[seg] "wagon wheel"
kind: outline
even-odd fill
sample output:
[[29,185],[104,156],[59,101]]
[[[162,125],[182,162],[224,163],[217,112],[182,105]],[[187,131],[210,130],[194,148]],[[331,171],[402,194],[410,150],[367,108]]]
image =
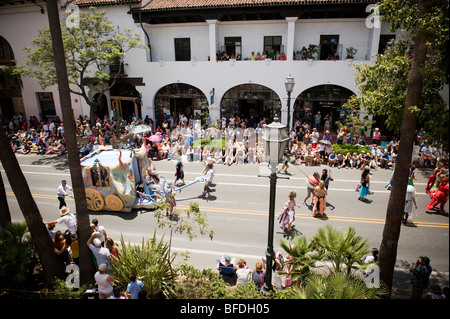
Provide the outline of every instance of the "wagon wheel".
[[105,203],[101,194],[98,192],[94,190],[89,189],[84,192],[86,193],[87,207],[88,209],[94,211],[99,211],[103,209]]
[[116,211],[121,211],[123,208],[123,203],[121,199],[117,196],[113,194],[110,194],[105,197],[105,202],[106,204],[111,210]]

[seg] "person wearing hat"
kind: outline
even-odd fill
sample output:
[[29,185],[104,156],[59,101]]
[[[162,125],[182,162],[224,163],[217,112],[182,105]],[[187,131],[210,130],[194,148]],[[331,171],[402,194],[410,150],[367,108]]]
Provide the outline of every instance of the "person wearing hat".
[[235,285],[236,283],[237,278],[236,273],[235,259],[232,261],[229,255],[225,255],[221,258],[223,259],[219,261],[218,262],[217,268],[219,269],[219,273],[222,279],[227,283],[231,285]]
[[102,247],[101,242],[101,241],[98,237],[98,233],[94,231],[91,235],[86,243],[89,248],[92,252],[95,257],[94,260],[98,266],[99,265],[104,264],[108,267],[110,267],[110,262],[111,256],[110,252],[108,248]]
[[50,224],[60,224],[64,223],[66,225],[67,229],[70,233],[71,234],[76,234],[77,230],[77,224],[75,215],[71,213],[70,212],[68,207],[64,206],[59,210],[61,217],[55,220],[49,222],[45,222],[43,223],[47,225]]
[[94,278],[98,286],[99,298],[100,299],[107,299],[111,296],[113,295],[113,288],[112,284],[114,281],[114,276],[109,275],[107,272],[107,265],[105,264],[100,264],[98,267],[98,271],[95,273]]
[[71,257],[77,265],[79,261],[79,250],[77,230],[77,225],[76,216],[70,212],[68,207],[64,206],[59,210],[61,217],[55,220],[48,222],[42,221],[46,225],[53,225],[60,224],[64,223],[68,229],[63,234],[67,235],[66,240],[67,245],[69,245],[71,249]]
[[57,197],[60,203],[59,208],[60,209],[65,206],[66,208],[67,206],[67,205],[65,201],[65,196],[71,196],[73,199],[73,195],[70,195],[66,192],[69,191],[73,191],[73,189],[68,185],[67,184],[66,180],[62,180],[60,185],[57,190]]

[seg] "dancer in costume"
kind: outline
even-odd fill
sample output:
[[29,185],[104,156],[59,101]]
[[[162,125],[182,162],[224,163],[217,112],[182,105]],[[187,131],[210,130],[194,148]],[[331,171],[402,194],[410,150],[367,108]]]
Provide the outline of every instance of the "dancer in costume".
[[366,167],[363,172],[361,176],[361,186],[359,189],[359,196],[358,200],[361,200],[366,197],[369,192],[370,180],[370,168],[368,167]]
[[313,217],[315,217],[319,214],[321,217],[325,215],[327,190],[325,187],[325,183],[322,179],[318,185],[315,189],[313,193],[314,197],[313,198],[314,207],[313,205]]
[[443,177],[442,181],[439,185],[438,189],[432,193],[432,197],[430,202],[426,205],[426,210],[429,211],[433,210],[439,203],[440,205],[440,213],[446,213],[444,207],[447,201],[449,194],[449,192],[448,177]]
[[292,191],[288,194],[289,199],[285,204],[281,212],[277,218],[278,222],[282,224],[283,231],[285,231],[285,226],[287,223],[288,227],[288,231],[291,232],[291,228],[292,224],[295,219],[295,206],[297,206],[295,199],[296,199],[296,193]]

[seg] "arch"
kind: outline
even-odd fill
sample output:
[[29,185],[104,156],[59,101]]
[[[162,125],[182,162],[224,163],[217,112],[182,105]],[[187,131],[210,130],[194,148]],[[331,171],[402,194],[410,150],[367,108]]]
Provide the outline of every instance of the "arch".
[[95,106],[93,111],[94,115],[94,118],[98,118],[102,121],[105,115],[109,115],[107,99],[106,95],[102,93],[95,93],[93,98],[96,102],[97,100],[97,105]]
[[22,97],[22,83],[20,75],[15,75],[11,72],[16,64],[13,50],[10,44],[4,37],[0,36],[0,114],[9,119],[13,119],[14,114],[22,113],[26,117],[25,109]]
[[200,119],[203,125],[208,117],[209,115],[209,104],[206,95],[198,88],[186,83],[173,83],[161,87],[157,92],[155,96],[155,119],[160,123],[164,122],[164,118],[174,114],[174,113],[183,114],[188,118]]
[[266,119],[266,123],[271,123],[275,114],[280,114],[281,106],[281,100],[275,91],[263,85],[247,83],[238,85],[231,88],[224,94],[220,103],[220,109],[221,117],[229,118],[232,116],[238,116],[243,119],[247,118],[248,120],[253,115],[255,122]]
[[329,84],[324,84],[311,87],[305,90],[297,96],[294,104],[293,119],[294,121],[299,120],[302,122],[307,122],[311,128],[314,127],[314,115],[320,112],[321,116],[321,123],[319,129],[320,130],[324,129],[324,119],[327,114],[330,118],[330,127],[326,127],[335,130],[336,126],[335,122],[339,120],[344,115],[342,111],[342,105],[352,96],[356,94],[351,90],[339,85]]

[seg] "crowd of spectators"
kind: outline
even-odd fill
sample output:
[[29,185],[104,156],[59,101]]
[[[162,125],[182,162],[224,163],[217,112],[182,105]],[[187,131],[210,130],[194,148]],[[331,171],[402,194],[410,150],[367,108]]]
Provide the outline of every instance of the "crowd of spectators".
[[[284,52],[276,51],[276,52],[272,49],[268,50],[263,50],[262,53],[259,51],[255,54],[254,50],[249,57],[244,58],[244,60],[257,61],[261,61],[259,60],[265,61],[266,59],[275,60],[280,60],[285,61],[287,58]],[[227,61],[233,59],[237,61],[242,61],[242,56],[238,51],[234,54],[229,55],[226,51],[222,51],[218,50],[216,54],[216,62]]]
[[[234,115],[215,120],[207,119],[207,125],[193,116],[176,113],[159,118],[156,122],[146,116],[143,120],[134,116],[127,121],[122,119],[117,120],[106,116],[102,119],[96,117],[91,121],[87,116],[79,116],[76,121],[76,134],[81,158],[96,150],[101,145],[124,149],[129,148],[140,148],[145,140],[151,158],[155,160],[168,159],[175,159],[182,155],[188,161],[201,161],[206,159],[225,165],[266,162],[261,136],[263,128],[270,122],[267,118],[241,117]],[[359,130],[350,130],[345,126],[336,131],[332,130],[330,122],[325,115],[322,131],[320,122],[314,116],[311,122],[296,120],[290,130],[289,151],[284,159],[286,163],[311,166],[323,164],[340,168],[362,168],[366,165],[373,169],[393,167],[397,158],[399,140],[395,138],[381,142],[379,131],[376,127],[371,135],[366,127]],[[57,115],[53,120],[40,120],[31,115],[28,120],[21,114],[17,114],[10,120],[3,120],[5,130],[10,139],[12,149],[19,154],[48,154],[65,155],[67,151],[63,123]],[[435,165],[438,161],[448,162],[448,154],[440,148],[429,145],[423,138],[426,132],[422,129],[417,132],[417,143],[419,147],[419,165]],[[146,133],[130,134],[132,128],[141,124],[149,125],[152,129]],[[349,152],[335,146],[349,144],[364,146]],[[223,140],[221,144],[193,143],[194,140],[218,141]],[[158,139],[151,138],[152,135],[159,135]]]

